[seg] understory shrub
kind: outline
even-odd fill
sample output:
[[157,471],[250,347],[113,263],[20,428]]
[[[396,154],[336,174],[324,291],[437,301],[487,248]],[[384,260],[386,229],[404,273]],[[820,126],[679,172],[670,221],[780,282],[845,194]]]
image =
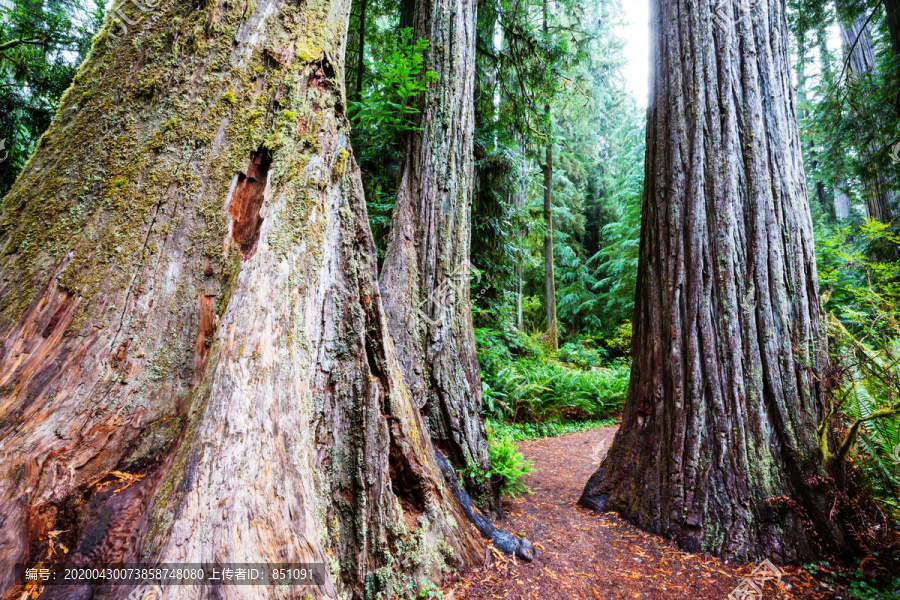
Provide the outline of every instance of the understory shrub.
[[590,369],[603,363],[609,357],[609,352],[604,348],[596,346],[592,339],[588,338],[580,338],[572,342],[565,343],[557,352],[556,356],[560,361],[573,364],[583,369]]
[[568,368],[558,363],[547,361],[519,360],[492,370],[482,367],[482,387],[483,409],[486,414],[505,421],[517,422],[522,421],[537,422],[570,419],[578,420],[607,418],[621,410],[626,396],[630,369],[626,366],[617,366],[586,371]]
[[486,475],[490,478],[496,476],[500,478],[502,492],[511,496],[517,496],[527,493],[531,493],[528,487],[523,480],[524,475],[534,471],[532,463],[525,458],[518,449],[515,442],[512,438],[496,434],[490,425],[487,430],[490,455],[491,472]]
[[516,441],[523,441],[533,439],[541,439],[574,433],[596,428],[609,427],[617,424],[614,419],[589,420],[585,421],[547,421],[536,423],[505,423],[489,418],[485,420],[488,427],[494,430],[494,435]]

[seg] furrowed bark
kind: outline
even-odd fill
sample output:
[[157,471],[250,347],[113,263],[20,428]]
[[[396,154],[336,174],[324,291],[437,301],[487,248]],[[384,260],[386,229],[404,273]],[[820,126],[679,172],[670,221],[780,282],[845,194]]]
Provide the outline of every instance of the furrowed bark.
[[388,320],[406,385],[426,420],[433,440],[456,468],[470,471],[465,485],[478,504],[489,511],[498,508],[498,493],[484,476],[490,469],[485,429],[481,414],[481,380],[474,346],[469,277],[470,213],[473,179],[475,8],[474,0],[454,0],[450,4],[418,3],[400,21],[411,22],[415,37],[429,40],[423,66],[437,75],[424,94],[416,120],[419,129],[406,138],[407,149],[393,212],[390,238],[380,279]]
[[[132,13],[127,26],[108,18],[55,119],[1,209],[0,220],[0,455],[0,596],[13,592],[13,563],[50,558],[49,531],[70,549],[66,562],[326,562],[332,578],[319,587],[264,591],[268,598],[307,592],[315,597],[390,597],[452,565],[467,565],[479,556],[478,540],[444,480],[393,353],[375,275],[375,257],[358,171],[347,137],[342,80],[348,0],[308,4],[269,0],[242,5],[175,0],[139,14],[135,4],[115,6]],[[43,597],[90,597],[90,589],[46,588]],[[172,585],[165,597],[205,597],[213,592]],[[252,585],[221,588],[224,597],[260,597]],[[131,592],[126,588],[94,592],[119,598]]]
[[825,361],[811,223],[790,72],[788,27],[783,0],[760,4],[750,14],[731,4],[726,14],[713,14],[714,5],[700,0],[658,0],[652,4],[654,88],[648,113],[646,168],[632,353],[634,363],[621,426],[605,460],[588,482],[579,502],[596,510],[615,510],[641,527],[677,540],[682,548],[744,560],[797,561],[819,556],[829,547],[843,547],[846,539],[829,518],[823,461],[817,445],[816,428],[824,414],[825,399],[817,377]]

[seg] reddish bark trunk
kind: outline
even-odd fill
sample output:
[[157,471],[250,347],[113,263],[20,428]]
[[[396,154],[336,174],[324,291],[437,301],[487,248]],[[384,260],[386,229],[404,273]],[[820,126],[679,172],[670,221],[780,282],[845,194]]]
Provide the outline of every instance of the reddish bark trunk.
[[841,540],[827,516],[826,493],[814,477],[824,474],[815,429],[823,415],[824,399],[817,377],[825,360],[813,243],[790,70],[789,38],[784,0],[761,4],[747,14],[735,2],[726,13],[713,13],[714,5],[700,0],[658,0],[652,3],[654,86],[648,111],[646,169],[632,354],[634,358],[629,393],[619,431],[605,460],[586,486],[580,502],[595,509],[614,510],[648,530],[676,539],[682,548],[742,559],[804,560],[822,554],[815,537]]
[[434,440],[456,468],[468,470],[466,486],[483,508],[495,509],[499,506],[496,492],[484,476],[490,470],[489,455],[481,409],[481,379],[474,346],[469,277],[470,209],[473,181],[474,86],[475,54],[475,3],[471,0],[453,0],[450,6],[436,3],[419,3],[403,18],[412,23],[416,36],[429,41],[423,66],[437,75],[422,97],[416,124],[421,128],[408,136],[406,154],[393,213],[392,228],[381,277],[386,312],[405,381],[415,403],[420,407]]

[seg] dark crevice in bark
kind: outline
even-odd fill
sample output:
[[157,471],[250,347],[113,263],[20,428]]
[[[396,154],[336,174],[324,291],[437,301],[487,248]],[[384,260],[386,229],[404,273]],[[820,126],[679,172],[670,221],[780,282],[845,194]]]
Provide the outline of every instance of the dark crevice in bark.
[[407,520],[407,524],[411,529],[415,528],[416,518],[426,512],[425,498],[425,490],[421,478],[414,473],[410,467],[408,459],[392,434],[389,464],[389,475],[392,491],[399,501],[404,510],[404,515]]
[[[132,440],[125,449],[124,456],[109,473],[74,490],[61,501],[33,507],[28,511],[28,559],[30,563],[63,561],[68,564],[90,566],[135,562],[139,560],[140,541],[148,523],[149,507],[161,481],[171,466],[174,453],[183,437],[186,422],[179,418],[167,418],[147,425],[141,434]],[[92,597],[107,597],[111,590],[109,584],[47,587],[41,597],[50,600],[86,600]]]
[[199,383],[204,371],[209,354],[210,347],[213,343],[217,320],[215,313],[216,298],[203,293],[200,298],[199,305],[199,325],[195,345],[194,372],[194,378],[193,382],[195,386]]
[[53,313],[46,326],[43,330],[41,334],[43,338],[47,338],[56,328],[59,323],[64,317],[71,307],[75,299],[74,295],[71,295],[63,291],[63,298],[58,309]]
[[[385,342],[378,335],[378,330],[371,321],[379,318],[379,315],[371,314],[375,311],[370,311],[367,315],[367,322],[368,329],[365,339],[365,354],[370,374],[379,380],[384,389],[389,389],[389,379],[384,367],[382,357],[377,349]],[[386,398],[383,404],[383,413],[386,417],[390,415],[390,410],[386,403]]]
[[309,88],[316,88],[321,91],[332,91],[336,89],[335,80],[334,82],[335,72],[334,67],[328,59],[327,55],[323,55],[321,59],[313,63],[313,68],[307,84]]

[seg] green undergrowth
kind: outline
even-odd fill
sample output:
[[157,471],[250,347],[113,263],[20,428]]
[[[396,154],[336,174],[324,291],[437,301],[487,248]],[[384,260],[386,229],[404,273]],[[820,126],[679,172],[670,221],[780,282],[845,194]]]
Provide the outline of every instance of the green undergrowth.
[[873,572],[860,564],[853,568],[847,568],[835,567],[826,561],[820,563],[804,565],[804,568],[818,579],[826,582],[836,587],[845,587],[850,598],[856,600],[895,600],[900,597],[900,576],[884,572]]
[[476,330],[477,351],[482,373],[482,391],[483,411],[486,421],[492,471],[486,475],[500,480],[503,493],[514,496],[529,492],[523,479],[534,467],[518,450],[516,443],[523,440],[553,437],[616,424],[612,417],[621,411],[627,392],[630,368],[626,363],[610,361],[607,353],[599,346],[579,340],[564,345],[558,353],[549,354],[545,351],[538,335],[530,336],[517,331],[480,328]]
[[488,429],[493,432],[495,438],[507,439],[517,441],[548,438],[560,436],[598,428],[614,426],[617,422],[613,419],[607,419],[580,421],[571,421],[532,423],[504,423],[488,418],[486,422]]
[[487,477],[499,477],[501,484],[501,492],[514,497],[531,492],[523,480],[524,476],[534,471],[532,462],[527,460],[519,451],[515,439],[501,435],[497,435],[492,428],[488,428],[488,440],[490,453],[491,471]]
[[[483,413],[502,422],[537,423],[596,420],[609,418],[621,411],[627,392],[630,367],[622,362],[599,365],[593,356],[589,361],[590,367],[584,368],[562,362],[556,357],[543,354],[539,346],[523,334],[516,332],[500,332],[488,329],[477,329],[476,334],[479,361],[482,372]],[[566,351],[566,356],[572,358],[573,351],[570,346]],[[578,358],[585,358],[585,353],[581,352]]]

